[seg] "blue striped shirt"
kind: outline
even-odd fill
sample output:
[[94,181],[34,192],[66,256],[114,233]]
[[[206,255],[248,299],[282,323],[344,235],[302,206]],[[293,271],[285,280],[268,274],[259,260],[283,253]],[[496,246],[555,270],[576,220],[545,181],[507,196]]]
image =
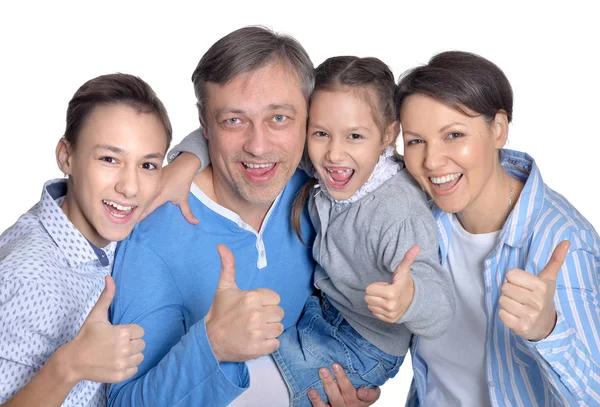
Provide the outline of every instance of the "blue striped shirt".
[[[562,196],[546,186],[533,159],[527,154],[509,150],[501,150],[502,167],[512,176],[526,183],[517,203],[500,233],[496,247],[486,258],[484,271],[486,327],[485,362],[490,401],[492,406],[600,406],[600,297],[599,288],[600,240],[592,225]],[[537,342],[530,342],[516,335],[498,319],[498,303],[506,271],[512,268],[519,268],[536,275],[545,267],[558,243],[566,239],[571,242],[569,253],[558,275],[555,298],[557,320],[555,328],[547,338]],[[418,406],[426,393],[427,365],[418,353],[419,337],[413,337],[412,348],[414,376],[406,406]],[[447,256],[452,237],[451,215],[434,206],[434,213],[440,233],[440,252],[442,265],[447,266]]]

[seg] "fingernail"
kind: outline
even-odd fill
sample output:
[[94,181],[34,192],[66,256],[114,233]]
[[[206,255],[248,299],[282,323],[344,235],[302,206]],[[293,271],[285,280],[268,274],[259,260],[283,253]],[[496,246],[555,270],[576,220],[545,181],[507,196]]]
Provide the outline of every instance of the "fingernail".
[[341,366],[338,364],[333,364],[332,367],[335,373],[336,372],[340,372],[341,370]]
[[314,390],[309,390],[308,395],[310,399],[315,400],[317,396],[316,391]]
[[319,371],[320,376],[324,378],[328,378],[330,377],[329,370],[325,368],[321,369]]

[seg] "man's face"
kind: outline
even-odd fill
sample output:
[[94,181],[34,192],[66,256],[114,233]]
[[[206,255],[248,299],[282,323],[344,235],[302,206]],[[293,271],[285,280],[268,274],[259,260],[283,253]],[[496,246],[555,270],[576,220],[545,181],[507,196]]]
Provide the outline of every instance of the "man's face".
[[276,61],[256,70],[239,75],[225,85],[208,83],[206,89],[207,93],[204,124],[213,171],[215,193],[220,204],[230,208],[237,208],[249,204],[269,207],[295,172],[302,155],[306,135],[307,105],[297,73],[281,62]]

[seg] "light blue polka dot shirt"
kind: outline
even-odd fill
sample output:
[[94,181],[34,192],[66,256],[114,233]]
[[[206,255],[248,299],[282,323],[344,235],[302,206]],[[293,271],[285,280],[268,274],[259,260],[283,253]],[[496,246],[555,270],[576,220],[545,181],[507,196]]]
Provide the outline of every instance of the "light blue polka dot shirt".
[[[104,277],[111,274],[114,256],[115,242],[102,249],[94,246],[79,232],[66,216],[60,207],[68,186],[65,180],[52,180],[44,185],[41,200],[0,236],[0,403],[5,402],[27,383],[58,348],[74,338],[97,300],[104,287]],[[62,406],[106,406],[107,385],[82,380],[72,390]]]

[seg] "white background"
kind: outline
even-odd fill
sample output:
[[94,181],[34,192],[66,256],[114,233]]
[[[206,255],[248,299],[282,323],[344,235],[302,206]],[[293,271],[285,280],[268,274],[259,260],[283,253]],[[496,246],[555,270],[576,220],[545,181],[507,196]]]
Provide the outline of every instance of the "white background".
[[[396,75],[417,64],[425,63],[433,54],[443,50],[458,49],[478,53],[499,65],[511,81],[515,95],[514,119],[509,136],[509,147],[528,152],[536,159],[547,184],[567,197],[596,227],[600,227],[600,213],[597,208],[598,171],[600,72],[600,22],[588,3],[547,1],[524,6],[518,2],[399,2],[389,5],[376,1],[282,1],[276,2],[215,0],[211,1],[154,3],[147,1],[47,2],[3,1],[0,6],[0,119],[1,151],[0,230],[4,230],[38,200],[43,182],[48,179],[61,176],[54,159],[54,147],[63,132],[67,103],[78,87],[86,80],[101,74],[117,72],[136,74],[150,83],[166,105],[173,123],[175,143],[198,125],[191,75],[202,54],[220,37],[244,25],[261,24],[293,35],[304,45],[316,66],[330,55],[376,56],[388,63]],[[396,378],[385,385],[378,406],[403,406],[412,373],[408,359]]]

